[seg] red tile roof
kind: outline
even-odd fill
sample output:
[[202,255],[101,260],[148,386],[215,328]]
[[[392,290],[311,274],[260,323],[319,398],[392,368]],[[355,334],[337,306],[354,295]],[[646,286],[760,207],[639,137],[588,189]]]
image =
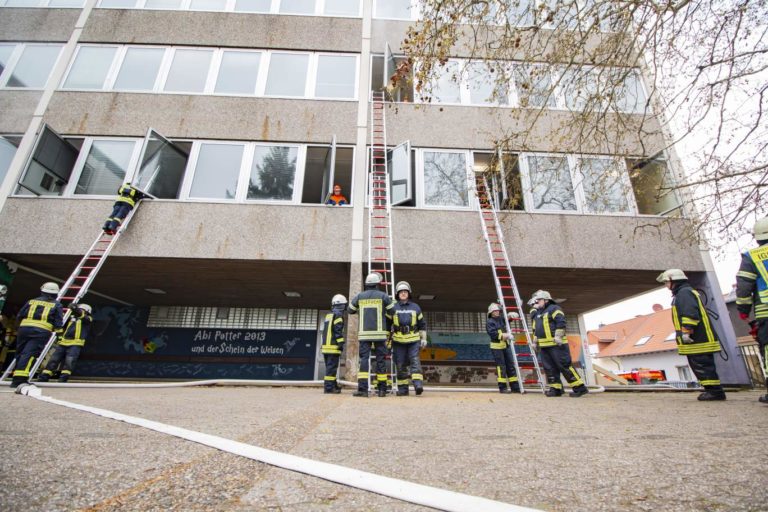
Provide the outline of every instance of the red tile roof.
[[[676,344],[674,340],[666,341],[674,331],[670,309],[664,309],[647,315],[643,315],[627,320],[602,326],[597,330],[588,331],[587,335],[590,345],[598,345],[599,352],[593,357],[610,357],[676,350]],[[637,343],[645,337],[649,337],[647,341],[639,345]]]

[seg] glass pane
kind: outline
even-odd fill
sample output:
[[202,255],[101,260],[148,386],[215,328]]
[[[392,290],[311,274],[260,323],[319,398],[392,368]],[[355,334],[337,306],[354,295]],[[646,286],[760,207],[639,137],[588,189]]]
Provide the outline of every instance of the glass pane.
[[376,0],[374,17],[381,18],[403,19],[410,20],[411,18],[411,0]]
[[513,67],[513,76],[519,103],[521,107],[555,107],[556,101],[552,86],[550,73],[545,68],[538,66],[517,65]]
[[102,89],[117,49],[113,47],[97,47],[83,46],[79,48],[75,61],[72,66],[64,83],[63,88],[74,89]]
[[38,195],[59,195],[69,179],[76,160],[79,154],[79,149],[61,137],[49,128],[45,126],[39,137],[33,156],[20,183],[26,189]]
[[390,175],[391,201],[393,205],[401,204],[412,200],[412,181],[410,144],[406,142],[388,151],[388,157],[387,162]]
[[188,152],[178,143],[174,144],[152,130],[146,141],[142,156],[140,169],[134,182],[135,186],[157,198],[168,199],[177,199],[179,194],[188,159]]
[[7,66],[8,61],[16,45],[12,44],[8,45],[0,44],[0,75],[4,71]]
[[627,161],[631,169],[630,178],[636,201],[639,214],[659,215],[679,207],[680,203],[676,194],[673,189],[673,181],[665,162],[660,160],[645,160],[641,161]]
[[129,165],[136,141],[113,141],[95,140],[92,145],[75,190],[75,194],[108,195],[114,195],[123,182]]
[[119,72],[113,88],[116,90],[137,91],[149,91],[153,90],[156,79],[165,50],[160,48],[128,48],[120,68]]
[[592,71],[586,70],[568,70],[565,74],[562,80],[563,88],[563,94],[565,98],[567,108],[571,110],[584,111],[582,110],[595,111],[599,111],[602,107],[602,101],[599,92],[598,75]]
[[424,152],[424,158],[425,206],[468,206],[468,199],[467,167],[464,153],[432,152]]
[[320,55],[318,58],[318,67],[315,94],[316,97],[338,98],[354,98],[355,90],[355,82],[356,60],[355,56],[338,56]]
[[360,16],[360,0],[325,0],[324,14],[329,15],[335,15]]
[[190,10],[218,11],[224,11],[226,6],[226,0],[191,0],[190,5]]
[[52,8],[79,8],[83,6],[86,0],[50,0],[48,6]]
[[435,81],[431,93],[432,97],[432,101],[442,103],[453,103],[457,104],[461,102],[460,91],[460,87],[457,81],[458,77],[459,66],[457,62],[448,62],[445,66],[437,69],[438,76]]
[[191,198],[233,199],[235,198],[242,157],[244,146],[232,144],[209,144],[203,143],[201,145],[194,173],[194,177],[190,194]]
[[255,90],[258,73],[261,54],[254,52],[230,51],[224,51],[215,88],[215,93],[255,94]]
[[529,26],[533,25],[535,8],[530,0],[512,0],[507,2],[506,13],[508,23],[513,26]]
[[136,4],[136,0],[101,0],[99,7],[103,8],[133,8]]
[[47,81],[60,52],[61,46],[26,46],[21,56],[14,69],[11,77],[7,84],[10,87],[20,87],[43,88]]
[[292,96],[304,96],[307,73],[307,68],[309,56],[305,54],[290,54],[274,53],[271,57],[268,77],[266,87],[265,94],[269,95]]
[[582,178],[582,186],[585,198],[585,211],[596,213],[628,212],[629,208],[625,178],[626,169],[623,162],[609,159],[584,158],[580,160],[579,170]]
[[298,151],[297,147],[275,146],[256,146],[250,176],[247,199],[264,199],[291,200],[293,196],[294,181]]
[[503,72],[498,63],[489,65],[481,62],[472,62],[467,67],[471,104],[489,105],[508,104],[507,84],[509,82],[503,77],[500,79],[498,74]]
[[314,14],[314,8],[315,0],[280,0],[279,13],[300,14]]
[[145,7],[147,9],[179,9],[181,6],[182,0],[146,0]]
[[0,137],[0,185],[1,185],[14,156],[21,139],[20,137]]
[[518,154],[503,153],[501,164],[502,172],[501,177],[503,190],[502,191],[502,209],[509,210],[525,210],[524,200]]
[[624,79],[621,87],[617,89],[616,107],[618,110],[626,112],[642,112],[647,108],[646,103],[646,97],[640,80],[638,76],[635,72],[630,72]]
[[266,13],[270,12],[270,8],[271,0],[236,0],[234,10],[237,12],[255,12]]
[[5,7],[36,7],[41,4],[41,0],[7,0]]
[[527,157],[533,200],[533,208],[543,210],[576,210],[576,203],[566,157],[532,156]]
[[177,49],[175,52],[164,90],[174,92],[203,92],[204,90],[207,77],[213,52],[209,50],[185,50]]

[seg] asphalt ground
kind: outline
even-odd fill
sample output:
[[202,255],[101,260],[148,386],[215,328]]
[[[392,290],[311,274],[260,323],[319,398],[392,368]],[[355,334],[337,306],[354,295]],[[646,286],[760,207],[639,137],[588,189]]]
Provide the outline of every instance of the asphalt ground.
[[[726,402],[697,402],[695,393],[596,393],[580,398],[433,391],[418,397],[354,398],[348,390],[339,395],[325,395],[317,388],[217,387],[130,389],[47,388],[41,389],[46,396],[123,413],[295,455],[522,506],[554,511],[659,511],[764,511],[768,509],[768,442],[768,406],[758,403],[756,390],[730,393]],[[0,510],[179,511],[404,511],[432,509],[279,468],[143,428],[15,394],[5,387],[0,388]]]

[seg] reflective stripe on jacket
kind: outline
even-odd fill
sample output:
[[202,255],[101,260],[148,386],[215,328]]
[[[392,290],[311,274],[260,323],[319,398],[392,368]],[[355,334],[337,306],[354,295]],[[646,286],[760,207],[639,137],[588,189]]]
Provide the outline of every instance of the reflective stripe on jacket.
[[502,350],[507,348],[507,341],[503,339],[503,335],[506,331],[506,326],[503,318],[500,316],[496,318],[492,317],[488,317],[486,324],[486,331],[490,338],[490,348],[493,350]]
[[420,340],[420,331],[426,330],[426,323],[423,317],[423,314],[419,306],[409,300],[405,302],[398,302],[394,304],[392,315],[392,341],[398,343],[412,343]]
[[332,312],[325,315],[322,330],[322,342],[321,353],[326,354],[341,354],[345,340],[343,334],[344,327],[343,310],[333,310]]
[[61,304],[57,301],[47,296],[43,296],[27,301],[19,312],[18,317],[21,320],[20,327],[31,327],[51,332],[52,331],[60,332],[63,324],[63,310]]
[[86,314],[82,317],[76,318],[71,318],[68,322],[61,340],[59,341],[59,345],[64,346],[84,346],[89,334],[91,326],[93,320],[91,315]]
[[135,206],[135,201],[141,198],[140,192],[131,186],[127,184],[123,184],[118,191],[118,196],[115,202],[124,202],[128,204],[132,207]]
[[532,322],[534,335],[537,339],[540,347],[556,346],[554,335],[557,329],[566,329],[566,317],[561,307],[554,303],[550,303],[544,309],[532,311]]
[[737,282],[736,297],[737,308],[740,312],[749,314],[754,305],[755,318],[760,319],[768,318],[768,242],[762,242],[761,246],[742,253],[742,261],[736,277]]
[[[672,317],[676,333],[676,341],[679,355],[690,355],[719,352],[721,348],[717,335],[712,327],[709,317],[697,291],[693,289],[687,280],[673,286]],[[682,335],[684,329],[691,332],[692,343],[683,343]]]
[[360,316],[359,320],[358,337],[359,340],[380,340],[388,338],[390,331],[390,327],[394,305],[391,297],[381,290],[375,289],[366,289],[353,298],[349,305],[348,310],[350,314],[355,314],[359,312]]

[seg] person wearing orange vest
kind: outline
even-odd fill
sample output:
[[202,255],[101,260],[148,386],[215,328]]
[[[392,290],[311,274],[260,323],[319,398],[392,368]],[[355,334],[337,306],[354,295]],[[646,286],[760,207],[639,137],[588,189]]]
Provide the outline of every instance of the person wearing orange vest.
[[61,371],[58,381],[64,383],[68,381],[88,337],[93,319],[91,306],[87,304],[74,305],[72,315],[65,328],[63,336],[57,343],[49,361],[38,380],[46,383],[61,364]]
[[332,205],[344,205],[348,204],[347,198],[342,194],[342,189],[340,185],[336,184],[333,188],[333,195],[329,196],[329,198],[325,204]]

